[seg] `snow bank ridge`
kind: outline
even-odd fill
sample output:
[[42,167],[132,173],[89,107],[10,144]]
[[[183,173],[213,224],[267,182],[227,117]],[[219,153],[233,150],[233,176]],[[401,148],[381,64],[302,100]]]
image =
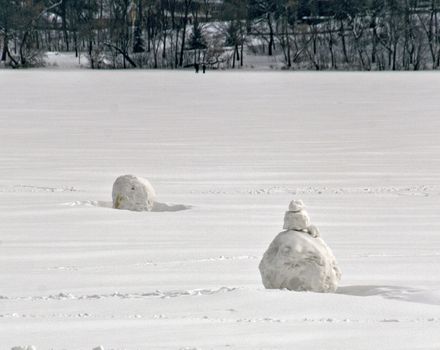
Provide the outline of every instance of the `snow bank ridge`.
[[77,192],[81,191],[73,187],[53,187],[43,186],[25,185],[19,184],[21,185],[17,185],[2,187],[0,187],[0,193],[45,193],[50,192],[54,193],[59,192]]
[[100,294],[78,295],[60,292],[62,293],[40,296],[7,297],[3,296],[4,299],[9,300],[28,300],[35,301],[40,300],[44,301],[51,300],[88,300],[112,298],[125,299],[138,299],[155,297],[165,299],[186,296],[199,296],[212,295],[237,291],[239,288],[223,286],[215,289],[203,289],[181,290],[177,290],[163,291],[159,290],[143,293],[126,293],[116,292],[108,294]]

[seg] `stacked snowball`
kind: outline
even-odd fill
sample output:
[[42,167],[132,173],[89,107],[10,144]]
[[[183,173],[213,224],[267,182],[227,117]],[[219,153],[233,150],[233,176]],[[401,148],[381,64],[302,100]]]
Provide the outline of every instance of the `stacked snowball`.
[[114,183],[112,192],[113,206],[116,209],[122,209],[136,211],[152,211],[156,197],[155,191],[147,179],[146,179],[132,175],[124,175],[117,178]]
[[310,219],[306,211],[303,202],[294,200],[290,204],[284,218],[284,231],[278,234],[272,242],[262,258],[259,267],[264,287],[271,289],[287,289],[297,291],[334,292],[337,288],[341,275],[334,256],[327,244],[320,238],[318,229],[310,223]]
[[283,229],[290,230],[302,231],[308,233],[314,237],[318,237],[319,233],[318,228],[311,224],[310,219],[307,212],[305,210],[305,206],[301,200],[293,200],[289,205],[289,210],[285,213],[284,220],[284,224]]

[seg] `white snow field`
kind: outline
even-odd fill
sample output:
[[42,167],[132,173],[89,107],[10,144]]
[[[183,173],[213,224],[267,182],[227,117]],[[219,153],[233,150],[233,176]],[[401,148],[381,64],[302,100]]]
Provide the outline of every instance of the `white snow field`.
[[[205,75],[189,72],[32,70],[34,71],[0,71],[0,350],[32,345],[38,350],[137,349],[369,349],[440,349],[440,73],[261,73],[209,72]],[[342,271],[340,286],[336,294],[264,289],[257,265],[270,242],[282,229],[284,213],[291,199],[303,199],[313,223],[332,250]],[[124,173],[148,178],[155,190],[162,210],[139,212],[111,209],[111,194],[113,181]]]

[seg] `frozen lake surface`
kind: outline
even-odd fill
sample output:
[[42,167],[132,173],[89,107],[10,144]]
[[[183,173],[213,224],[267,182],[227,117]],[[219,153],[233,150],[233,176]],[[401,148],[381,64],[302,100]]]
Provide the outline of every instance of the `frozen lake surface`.
[[[214,72],[200,76],[189,72],[55,71],[0,71],[0,349],[10,350],[11,346],[33,344],[39,349],[69,350],[90,349],[101,344],[106,349],[412,349],[440,349],[440,116],[440,73],[252,73]],[[302,293],[263,289],[257,265],[273,237],[282,230],[284,212],[293,198],[304,200],[311,218],[336,256],[343,275],[337,294]],[[125,173],[149,178],[160,202],[170,203],[153,212],[134,212],[111,209],[111,191],[114,180]]]

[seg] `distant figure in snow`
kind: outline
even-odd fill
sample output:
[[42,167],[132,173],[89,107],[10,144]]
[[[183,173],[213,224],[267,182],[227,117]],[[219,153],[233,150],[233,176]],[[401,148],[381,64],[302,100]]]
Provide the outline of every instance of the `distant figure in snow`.
[[195,63],[194,65],[195,69],[195,73],[199,73],[199,69],[200,67],[199,63]]
[[336,291],[341,275],[336,259],[330,249],[320,237],[318,229],[310,223],[310,219],[306,211],[303,202],[299,200],[294,200],[290,204],[284,218],[284,231],[277,235],[268,248],[259,264],[259,268],[264,286],[269,289],[287,289],[297,291],[328,292]]
[[114,183],[112,192],[113,208],[118,209],[122,209],[136,211],[152,211],[156,198],[156,195],[154,189],[147,179],[146,179],[132,175],[124,175],[117,178]]
[[206,65],[205,62],[202,66],[202,71],[204,75],[206,70]]

